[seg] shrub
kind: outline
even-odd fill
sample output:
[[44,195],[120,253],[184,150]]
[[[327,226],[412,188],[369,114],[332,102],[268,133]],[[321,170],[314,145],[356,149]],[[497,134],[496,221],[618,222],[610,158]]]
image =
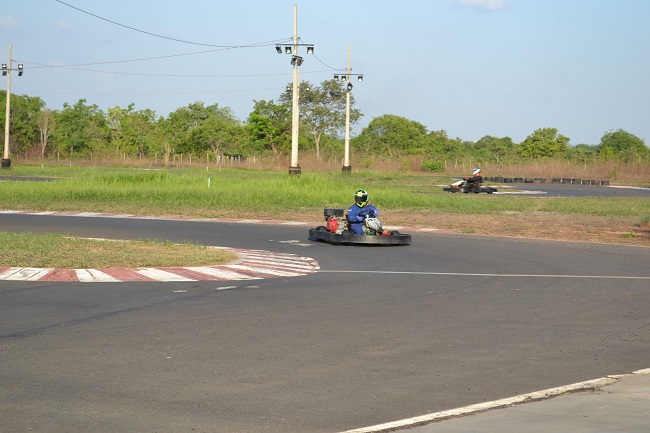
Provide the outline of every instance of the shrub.
[[444,171],[445,167],[445,166],[444,162],[440,161],[436,161],[426,160],[422,162],[422,166],[423,170],[433,171],[436,172],[440,172]]

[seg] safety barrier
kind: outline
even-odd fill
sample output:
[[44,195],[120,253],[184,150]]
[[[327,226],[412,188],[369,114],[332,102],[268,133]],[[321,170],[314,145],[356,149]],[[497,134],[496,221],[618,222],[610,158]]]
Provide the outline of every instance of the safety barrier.
[[610,180],[585,179],[573,178],[534,178],[514,177],[492,176],[486,176],[483,180],[499,183],[524,183],[547,184],[568,184],[579,185],[602,186],[606,186],[610,185]]

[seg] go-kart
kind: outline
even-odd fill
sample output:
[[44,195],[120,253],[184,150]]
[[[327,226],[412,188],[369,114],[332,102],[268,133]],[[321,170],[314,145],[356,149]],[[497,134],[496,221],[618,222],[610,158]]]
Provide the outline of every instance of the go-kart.
[[467,178],[463,178],[462,181],[455,182],[449,185],[449,187],[444,187],[443,190],[444,191],[455,193],[457,192],[468,193],[484,193],[491,194],[497,192],[497,188],[489,186],[484,186],[480,183],[471,183],[467,182]]
[[390,231],[384,230],[377,218],[365,218],[365,235],[357,235],[351,232],[349,228],[349,223],[343,209],[325,208],[324,211],[326,226],[319,226],[309,230],[309,240],[325,242],[335,245],[409,245],[411,241],[411,235],[401,233],[396,230]]

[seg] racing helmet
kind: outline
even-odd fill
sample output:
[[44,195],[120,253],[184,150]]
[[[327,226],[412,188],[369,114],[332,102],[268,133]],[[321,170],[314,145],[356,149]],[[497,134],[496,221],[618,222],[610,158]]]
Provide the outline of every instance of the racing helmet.
[[364,190],[360,189],[355,192],[354,196],[355,202],[359,207],[363,207],[367,204],[368,198],[368,193]]
[[476,176],[480,174],[481,173],[481,169],[479,168],[475,168],[472,173],[474,177],[475,176]]

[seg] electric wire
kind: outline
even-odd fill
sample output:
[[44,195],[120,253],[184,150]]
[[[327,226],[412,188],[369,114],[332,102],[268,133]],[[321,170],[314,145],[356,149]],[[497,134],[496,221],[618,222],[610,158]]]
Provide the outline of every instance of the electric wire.
[[61,0],[54,0],[61,4],[93,17],[110,23],[136,32],[159,38],[187,44],[212,47],[223,48],[228,49],[257,47],[272,45],[270,41],[250,44],[234,45],[225,45],[213,44],[189,41],[170,37],[150,32],[133,27],[108,19],[67,3]]
[[[51,65],[37,62],[21,61],[22,64],[32,65],[29,69],[53,68],[96,73],[137,76],[170,77],[199,78],[231,78],[277,76],[288,75],[286,73],[246,74],[216,75],[169,74],[109,71],[81,68],[85,66],[90,66],[131,63],[203,54],[242,48],[255,48],[276,45],[289,45],[293,42],[293,38],[285,38],[248,44],[234,45],[224,45],[196,42],[169,37],[150,32],[117,22],[90,12],[60,0],[54,0],[67,7],[71,8],[100,20],[140,33],[159,38],[192,45],[214,47],[215,49],[186,53],[172,54],[168,55],[130,59],[60,65]],[[243,89],[237,90],[233,89],[227,90],[187,92],[124,93],[91,93],[83,92],[84,95],[95,96],[101,95],[124,96],[184,95],[205,93],[209,94],[216,93],[227,93],[284,89],[282,88],[266,88],[262,89]],[[347,68],[334,68],[312,53],[312,57],[328,69],[316,71],[302,71],[301,74],[314,74],[318,73],[347,71]],[[59,95],[71,95],[80,94],[80,92],[69,93],[65,92],[36,92],[40,94]],[[297,39],[302,42],[301,38]]]
[[57,65],[50,65],[36,62],[22,61],[25,64],[38,65],[33,67],[30,69],[48,68],[63,68],[68,67],[91,66],[112,64],[116,64],[137,62],[172,58],[196,55],[217,52],[232,49],[230,48],[221,48],[219,49],[207,50],[194,52],[173,54],[161,56],[157,56],[140,58],[119,60],[118,60],[84,63]]

